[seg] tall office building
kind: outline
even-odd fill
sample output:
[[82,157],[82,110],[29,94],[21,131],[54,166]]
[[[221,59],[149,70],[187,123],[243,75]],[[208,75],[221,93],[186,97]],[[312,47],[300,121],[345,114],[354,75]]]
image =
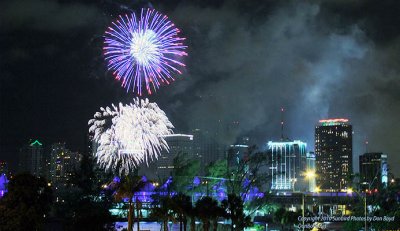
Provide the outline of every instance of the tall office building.
[[28,172],[33,175],[38,176],[44,175],[45,173],[44,169],[45,169],[44,151],[43,144],[37,140],[33,140],[35,141],[30,141],[29,144],[20,149],[19,158],[19,172]]
[[174,158],[179,155],[183,155],[189,159],[194,159],[193,144],[193,135],[181,134],[174,134],[170,135],[163,136],[167,142],[169,147],[169,151],[163,150],[160,156],[157,160],[151,162],[148,167],[145,163],[140,165],[139,172],[140,175],[145,174],[149,179],[163,180],[167,179],[172,173],[175,167],[173,162]]
[[223,159],[226,159],[226,145],[221,142],[217,140],[216,136],[221,135],[221,133],[216,133],[210,132],[206,130],[194,129],[193,132],[193,140],[194,138],[193,147],[193,155],[200,159],[201,163],[200,175],[204,175],[206,167],[212,162]]
[[[227,151],[227,164],[228,170],[230,173],[235,172],[239,170],[242,168],[241,163],[249,158],[249,146],[246,144],[238,144],[234,145],[230,145],[230,147]],[[246,168],[245,171],[247,171]]]
[[362,185],[363,183],[365,188],[376,188],[380,185],[386,186],[388,182],[388,172],[387,159],[387,155],[382,153],[366,153],[359,156],[360,181]]
[[296,191],[301,190],[300,185],[304,185],[303,175],[306,169],[306,148],[307,144],[303,142],[298,140],[293,141],[279,142],[268,142],[268,152],[270,163],[269,170],[269,174],[271,177],[271,190]]
[[336,191],[345,190],[350,183],[349,178],[352,173],[352,126],[348,123],[348,119],[326,119],[324,120],[320,120],[315,129],[315,150],[317,174],[317,184],[320,189],[324,191]]
[[76,152],[72,152],[65,147],[65,143],[56,143],[51,146],[50,161],[50,181],[55,187],[59,187],[68,186],[74,183],[72,181],[76,173],[76,171],[79,167],[80,161],[80,154]]

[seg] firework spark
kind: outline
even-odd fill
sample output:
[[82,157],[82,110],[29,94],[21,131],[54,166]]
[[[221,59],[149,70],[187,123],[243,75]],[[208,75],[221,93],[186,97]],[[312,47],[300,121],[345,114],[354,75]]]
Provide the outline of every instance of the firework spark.
[[149,160],[153,160],[158,158],[162,150],[170,150],[163,136],[172,134],[172,130],[173,126],[165,114],[156,103],[150,103],[148,99],[142,100],[134,99],[134,102],[128,105],[124,105],[121,103],[117,106],[112,105],[112,107],[100,108],[101,112],[96,112],[93,119],[89,120],[88,124],[90,124],[89,133],[93,134],[93,139],[99,145],[95,154],[97,161],[101,167],[107,170],[114,170],[119,169],[120,174],[127,174],[140,164],[144,162],[148,164]]
[[157,89],[162,83],[168,84],[174,80],[173,72],[181,74],[180,67],[186,66],[179,59],[187,54],[184,50],[188,47],[182,44],[184,39],[178,36],[179,31],[172,22],[168,20],[167,16],[163,15],[152,9],[142,9],[139,19],[135,13],[129,15],[121,16],[109,27],[105,33],[105,39],[104,54],[105,58],[108,63],[108,69],[113,72],[115,77],[122,82],[122,86],[129,90],[136,91],[138,95],[142,95],[142,87],[146,88],[148,95]]

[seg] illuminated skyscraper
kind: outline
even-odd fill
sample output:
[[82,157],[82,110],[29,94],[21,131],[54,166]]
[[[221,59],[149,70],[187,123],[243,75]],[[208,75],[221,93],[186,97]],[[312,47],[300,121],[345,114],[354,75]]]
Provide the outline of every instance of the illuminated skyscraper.
[[75,175],[76,171],[79,167],[80,159],[80,155],[76,152],[72,152],[65,147],[65,143],[56,143],[51,146],[50,161],[50,180],[52,184],[56,187],[61,187],[71,185],[72,179]]
[[316,157],[317,179],[317,184],[320,189],[324,191],[337,191],[344,190],[352,182],[349,182],[349,178],[352,173],[352,126],[348,123],[348,119],[326,119],[324,120],[320,120],[315,129],[315,151]]
[[270,158],[270,164],[269,171],[271,178],[271,190],[296,191],[300,190],[298,183],[303,180],[304,176],[302,176],[306,169],[306,148],[307,144],[298,140],[293,141],[283,142],[268,142],[268,154]]
[[19,161],[19,171],[22,172],[28,172],[33,175],[38,176],[44,175],[45,174],[44,169],[45,164],[44,157],[44,153],[43,144],[37,140],[33,141],[30,141],[29,144],[24,147],[20,150]]
[[388,172],[387,159],[387,155],[382,153],[366,153],[358,157],[359,159],[360,182],[365,185],[365,188],[377,188],[378,185],[381,184],[384,186],[386,186],[388,182]]

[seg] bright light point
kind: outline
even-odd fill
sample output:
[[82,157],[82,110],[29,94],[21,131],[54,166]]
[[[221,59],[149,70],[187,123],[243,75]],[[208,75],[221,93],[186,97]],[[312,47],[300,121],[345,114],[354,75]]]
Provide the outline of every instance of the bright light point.
[[315,190],[315,192],[319,193],[321,191],[320,187],[316,187]]
[[132,40],[130,49],[130,53],[140,65],[146,66],[152,64],[159,64],[160,60],[160,52],[159,47],[161,46],[156,38],[156,34],[151,30],[145,30],[147,31],[137,32],[132,34]]
[[353,189],[351,188],[349,188],[346,190],[347,194],[352,194],[353,193]]
[[312,178],[316,177],[316,175],[314,171],[308,171],[305,173],[305,177],[308,178]]

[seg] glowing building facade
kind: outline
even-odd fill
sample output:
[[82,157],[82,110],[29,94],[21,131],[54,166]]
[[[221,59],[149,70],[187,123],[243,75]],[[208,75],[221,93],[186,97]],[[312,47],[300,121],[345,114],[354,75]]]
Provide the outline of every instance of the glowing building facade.
[[348,119],[326,119],[324,120],[320,120],[315,129],[315,149],[317,173],[317,186],[323,191],[338,191],[345,190],[349,184],[349,177],[352,173],[352,126],[348,123]]
[[359,157],[359,162],[360,178],[361,184],[364,184],[366,188],[378,188],[377,186],[381,185],[386,186],[388,182],[388,174],[387,155],[382,153],[365,153]]
[[269,172],[270,177],[271,175],[271,190],[296,191],[300,190],[299,186],[300,181],[304,178],[302,175],[306,169],[306,150],[307,144],[298,140],[287,142],[268,142],[268,153],[270,161]]
[[50,161],[49,166],[50,164],[50,180],[52,184],[56,187],[64,187],[72,184],[72,180],[75,175],[76,171],[79,167],[80,161],[80,154],[76,152],[72,152],[65,147],[65,143],[56,143],[51,146]]

